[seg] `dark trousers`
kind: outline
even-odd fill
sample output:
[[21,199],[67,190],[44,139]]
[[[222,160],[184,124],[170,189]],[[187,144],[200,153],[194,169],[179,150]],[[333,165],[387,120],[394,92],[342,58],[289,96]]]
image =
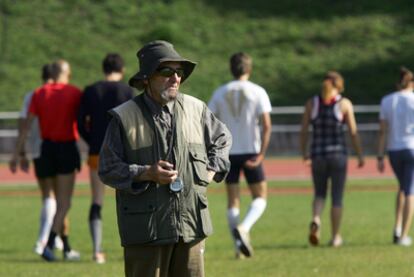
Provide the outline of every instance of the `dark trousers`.
[[205,240],[185,243],[180,239],[179,243],[157,246],[151,246],[143,245],[124,247],[125,276],[130,277],[200,277],[204,277],[204,256]]

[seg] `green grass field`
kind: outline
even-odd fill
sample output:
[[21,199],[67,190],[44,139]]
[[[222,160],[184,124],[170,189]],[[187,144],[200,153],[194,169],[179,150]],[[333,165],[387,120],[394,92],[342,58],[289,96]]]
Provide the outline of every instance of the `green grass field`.
[[[414,276],[414,253],[412,248],[397,247],[391,244],[391,234],[393,221],[394,193],[384,189],[396,183],[393,180],[353,180],[349,185],[345,200],[345,211],[342,232],[345,243],[341,249],[335,249],[325,246],[329,240],[329,229],[328,210],[325,211],[322,229],[322,247],[315,248],[307,245],[307,234],[310,215],[311,194],[270,194],[266,212],[250,233],[255,251],[254,258],[245,260],[235,260],[225,216],[226,204],[226,197],[222,190],[223,185],[212,184],[209,194],[209,204],[215,230],[214,234],[207,240],[206,253],[206,276]],[[70,214],[72,247],[81,251],[82,259],[77,263],[58,262],[51,264],[42,261],[32,250],[37,233],[40,204],[39,196],[31,193],[37,191],[35,186],[9,186],[1,185],[0,190],[0,217],[2,222],[0,226],[0,276],[123,276],[123,260],[116,224],[114,195],[112,189],[108,189],[103,215],[104,219],[104,247],[107,254],[107,263],[103,265],[95,265],[91,259],[91,249],[87,221],[89,202],[88,186],[78,185]],[[276,188],[309,186],[309,182],[273,182],[269,185]],[[250,199],[243,195],[242,212],[246,210]],[[366,185],[374,186],[375,190],[359,191],[357,188]]]

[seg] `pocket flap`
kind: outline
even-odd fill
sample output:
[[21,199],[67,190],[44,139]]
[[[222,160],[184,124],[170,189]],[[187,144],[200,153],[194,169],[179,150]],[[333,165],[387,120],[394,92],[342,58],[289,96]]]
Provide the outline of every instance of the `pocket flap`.
[[207,208],[208,204],[208,200],[206,195],[202,193],[197,193],[198,195],[199,200],[202,208]]
[[207,158],[206,154],[198,152],[192,151],[190,151],[190,154],[193,159],[197,161],[200,161],[204,163],[207,163]]
[[149,199],[145,198],[140,195],[125,194],[121,196],[122,200],[121,202],[120,200],[121,209],[124,214],[129,214],[148,213],[152,213],[156,211],[156,206],[154,202]]
[[132,214],[147,213],[151,213],[155,211],[155,206],[151,204],[149,204],[145,206],[139,206],[139,207],[127,205],[123,205],[122,209],[124,214]]

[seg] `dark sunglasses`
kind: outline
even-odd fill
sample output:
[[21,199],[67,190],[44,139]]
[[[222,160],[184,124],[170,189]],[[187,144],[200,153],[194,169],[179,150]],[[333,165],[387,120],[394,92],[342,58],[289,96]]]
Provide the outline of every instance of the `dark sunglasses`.
[[182,77],[184,76],[184,69],[180,68],[175,69],[170,67],[161,67],[156,70],[159,74],[160,75],[164,77],[170,77],[174,75],[174,74],[178,74],[176,75],[181,78]]

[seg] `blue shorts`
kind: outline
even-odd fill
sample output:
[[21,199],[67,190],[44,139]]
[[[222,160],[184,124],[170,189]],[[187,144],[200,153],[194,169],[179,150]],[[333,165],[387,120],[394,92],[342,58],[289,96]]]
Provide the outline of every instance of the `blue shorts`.
[[231,167],[229,172],[226,178],[226,184],[235,184],[239,183],[240,171],[243,170],[244,175],[249,185],[264,181],[265,179],[263,165],[261,164],[255,168],[251,169],[244,167],[245,162],[254,158],[258,154],[242,154],[238,155],[230,155],[229,158],[231,163]]
[[393,170],[398,180],[399,184],[400,190],[403,191],[406,196],[414,194],[414,150],[408,149],[392,151],[388,152],[389,159]]

